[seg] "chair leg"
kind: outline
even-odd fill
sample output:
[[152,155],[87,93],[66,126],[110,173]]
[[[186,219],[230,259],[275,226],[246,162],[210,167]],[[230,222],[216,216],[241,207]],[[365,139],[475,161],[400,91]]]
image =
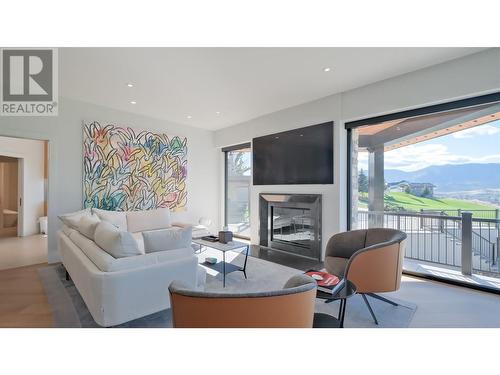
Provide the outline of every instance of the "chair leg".
[[361,294],[362,298],[363,296],[364,302],[365,302],[372,317],[376,325],[378,325],[378,321],[371,307],[365,294]]
[[399,306],[399,304],[386,298],[373,293],[366,293],[370,296],[376,299],[378,299],[385,302],[390,304],[394,306]]

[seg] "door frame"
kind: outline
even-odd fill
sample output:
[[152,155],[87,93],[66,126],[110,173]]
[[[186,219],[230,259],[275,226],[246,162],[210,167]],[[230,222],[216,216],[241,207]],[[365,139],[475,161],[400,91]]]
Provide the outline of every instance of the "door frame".
[[7,151],[0,151],[1,155],[17,159],[18,169],[18,175],[17,198],[17,209],[18,213],[17,222],[17,237],[24,237],[24,222],[23,224],[24,215],[24,157],[19,154]]
[[[228,207],[227,203],[228,193],[228,178],[227,169],[228,165],[227,160],[227,152],[235,151],[239,149],[248,148],[252,149],[252,142],[247,142],[245,143],[239,144],[222,148],[221,152],[222,151],[224,155],[224,200],[223,204],[224,208],[224,216],[223,218],[224,226],[227,226]],[[250,237],[244,236],[237,234],[233,234],[234,237],[250,240]],[[250,210],[251,197],[249,193],[249,208]],[[253,175],[253,170],[252,173]]]
[[17,237],[24,237],[25,233],[24,232],[24,183],[25,179],[24,170],[24,158],[18,158],[18,196],[17,200],[18,210],[18,214]]

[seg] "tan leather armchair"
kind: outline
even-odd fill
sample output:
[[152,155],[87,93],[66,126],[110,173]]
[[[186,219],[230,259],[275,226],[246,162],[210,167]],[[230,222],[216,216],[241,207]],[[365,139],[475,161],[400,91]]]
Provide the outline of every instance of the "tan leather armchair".
[[313,324],[314,308],[316,292],[316,281],[309,276],[301,274],[294,276],[288,280],[283,289],[275,291],[254,293],[225,293],[203,292],[185,288],[181,283],[174,281],[169,287],[173,321],[173,326],[179,328],[311,328]]
[[405,241],[407,236],[404,232],[392,229],[382,228],[373,228],[369,229],[355,230],[337,234],[332,237],[327,244],[325,258],[325,268],[328,272],[336,275],[341,278],[345,277],[356,285],[357,291],[363,298],[376,324],[379,323],[368,301],[366,295],[382,300],[396,306],[395,302],[375,294],[376,293],[396,291],[400,286],[403,265]]

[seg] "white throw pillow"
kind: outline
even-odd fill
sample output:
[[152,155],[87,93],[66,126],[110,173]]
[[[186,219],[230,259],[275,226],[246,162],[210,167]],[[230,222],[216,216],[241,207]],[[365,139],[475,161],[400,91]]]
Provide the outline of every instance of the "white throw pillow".
[[147,253],[185,248],[190,248],[192,237],[192,228],[190,227],[180,229],[171,229],[142,232],[144,240],[144,248],[146,253]]
[[66,225],[71,228],[79,230],[78,229],[79,223],[81,218],[85,216],[90,216],[91,214],[90,208],[89,208],[75,212],[62,215],[59,215],[58,218]]
[[117,227],[110,223],[102,220],[96,227],[94,237],[96,244],[109,254],[115,258],[120,258],[139,255],[142,254],[135,239],[133,237],[131,233],[119,230]]
[[141,211],[126,211],[127,221],[127,225],[128,231],[132,232],[136,232],[149,231],[159,229],[166,229],[171,227],[170,212],[169,208],[161,208],[157,209]]
[[94,238],[95,230],[100,221],[99,217],[96,215],[91,214],[93,215],[85,215],[81,217],[78,226],[77,230],[83,235],[88,238],[92,240],[94,240]]
[[92,208],[92,212],[98,216],[101,221],[105,221],[111,223],[122,231],[128,231],[127,220],[125,211],[110,211],[94,208]]

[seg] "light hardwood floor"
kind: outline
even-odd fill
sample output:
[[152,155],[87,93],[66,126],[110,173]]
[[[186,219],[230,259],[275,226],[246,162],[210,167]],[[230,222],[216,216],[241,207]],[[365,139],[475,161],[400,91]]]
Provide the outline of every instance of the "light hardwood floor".
[[0,238],[0,270],[14,268],[47,262],[47,236],[38,234],[25,237],[18,237]]
[[37,269],[47,264],[47,237],[42,235],[35,235],[26,237],[20,237],[0,238],[0,327],[53,327],[53,317],[42,285],[38,276]]
[[[400,291],[385,294],[386,297],[394,297],[415,303],[418,307],[410,327],[500,327],[500,296],[435,282],[404,276]],[[42,285],[38,275],[37,269],[46,265],[47,263],[15,268],[0,271],[0,327],[53,327],[53,317]]]
[[28,327],[33,328],[53,326],[53,317],[42,285],[38,276],[37,269],[45,264],[29,266],[0,271],[0,327]]

